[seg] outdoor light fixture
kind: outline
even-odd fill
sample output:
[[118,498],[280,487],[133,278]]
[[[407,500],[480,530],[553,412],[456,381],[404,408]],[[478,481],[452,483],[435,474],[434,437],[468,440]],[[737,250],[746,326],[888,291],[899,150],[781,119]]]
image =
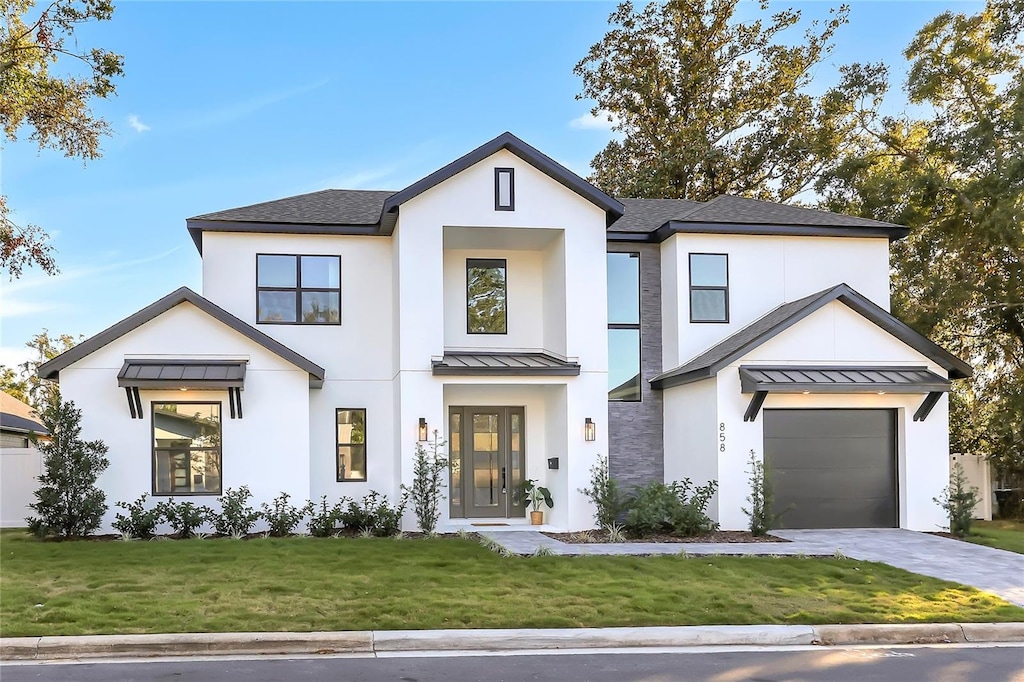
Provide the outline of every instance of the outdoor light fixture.
[[585,420],[585,441],[592,442],[596,440],[596,428],[595,424],[591,418],[587,417]]
[[421,417],[418,424],[418,439],[420,442],[424,442],[428,440],[428,428],[426,419]]

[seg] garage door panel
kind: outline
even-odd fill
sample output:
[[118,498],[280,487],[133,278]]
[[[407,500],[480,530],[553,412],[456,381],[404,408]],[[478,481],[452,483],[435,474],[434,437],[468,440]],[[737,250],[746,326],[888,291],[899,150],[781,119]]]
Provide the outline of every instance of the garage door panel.
[[788,509],[776,525],[787,528],[868,527],[893,527],[897,525],[895,445],[895,418],[892,410],[764,410],[764,452],[766,465],[774,487],[777,510]]

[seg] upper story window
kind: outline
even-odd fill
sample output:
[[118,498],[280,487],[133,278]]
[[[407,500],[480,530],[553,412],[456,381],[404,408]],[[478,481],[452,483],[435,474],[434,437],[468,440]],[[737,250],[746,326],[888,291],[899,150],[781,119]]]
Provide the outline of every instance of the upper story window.
[[153,434],[153,495],[220,495],[222,485],[220,403],[172,402],[154,402],[151,409]]
[[608,400],[613,401],[641,401],[641,380],[640,283],[640,253],[607,253],[608,286],[608,321],[609,387]]
[[507,334],[507,306],[506,259],[471,259],[466,260],[467,282],[467,334]]
[[258,254],[257,259],[257,319],[258,323],[279,324],[340,324],[340,256]]
[[729,319],[728,261],[727,254],[714,254],[690,253],[689,258],[690,288],[690,321],[694,323],[727,323]]
[[504,211],[514,211],[515,198],[514,193],[514,168],[495,168],[495,210]]

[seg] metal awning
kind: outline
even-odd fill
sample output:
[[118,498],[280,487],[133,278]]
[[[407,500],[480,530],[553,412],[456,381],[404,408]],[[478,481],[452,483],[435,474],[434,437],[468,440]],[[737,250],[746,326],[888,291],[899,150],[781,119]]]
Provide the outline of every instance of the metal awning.
[[768,393],[871,393],[928,394],[914,416],[914,421],[924,421],[943,392],[949,392],[951,381],[923,367],[885,367],[841,366],[827,367],[805,366],[740,366],[739,371],[743,393],[754,393],[753,397],[744,416],[744,421],[754,421]]
[[141,359],[131,359],[125,361],[118,375],[118,386],[125,389],[132,418],[143,418],[142,404],[139,389],[156,390],[228,390],[231,418],[242,418],[241,392],[244,386],[247,361],[241,360],[161,359],[157,360]]
[[580,374],[580,365],[545,353],[463,353],[447,353],[440,359],[433,359],[432,365],[433,375],[562,375],[575,376]]

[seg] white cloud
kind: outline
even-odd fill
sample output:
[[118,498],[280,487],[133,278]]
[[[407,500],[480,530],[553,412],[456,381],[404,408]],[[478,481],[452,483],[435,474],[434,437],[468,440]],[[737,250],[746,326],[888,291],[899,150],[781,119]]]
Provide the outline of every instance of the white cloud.
[[136,132],[141,133],[151,130],[151,127],[145,124],[140,120],[138,116],[134,114],[130,114],[127,119],[129,124]]
[[618,117],[614,114],[599,110],[596,116],[589,112],[569,121],[570,127],[575,129],[592,130],[612,130],[612,128],[618,121]]
[[216,109],[184,115],[181,122],[181,128],[187,130],[222,125],[248,116],[263,108],[321,88],[329,83],[330,79],[326,78],[316,82],[285,90],[264,93],[260,95],[228,104]]
[[2,346],[0,349],[0,364],[13,368],[18,368],[23,362],[36,359],[36,352],[24,346]]

